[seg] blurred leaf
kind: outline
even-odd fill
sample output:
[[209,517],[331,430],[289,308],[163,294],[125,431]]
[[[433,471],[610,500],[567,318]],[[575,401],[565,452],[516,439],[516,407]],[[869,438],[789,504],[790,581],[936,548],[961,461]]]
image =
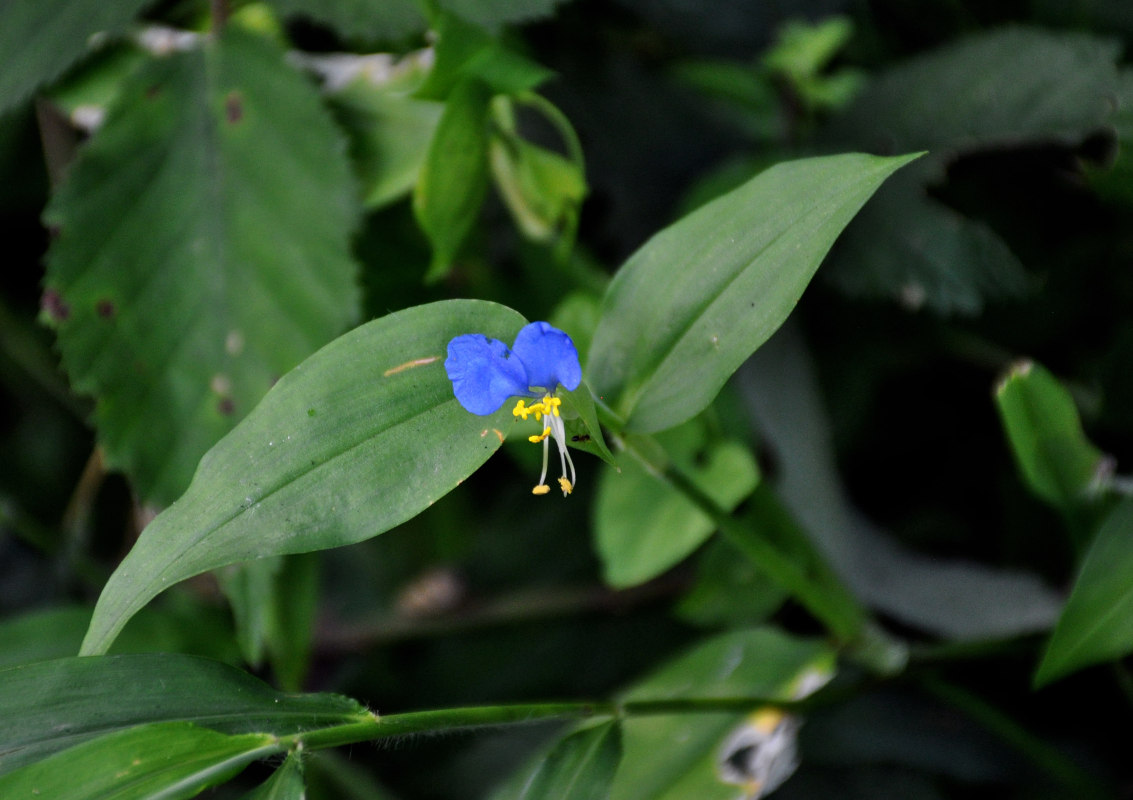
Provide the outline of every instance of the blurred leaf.
[[826,277],[838,288],[854,297],[887,297],[914,311],[925,306],[939,314],[978,314],[988,300],[1021,296],[1029,286],[1025,269],[1004,242],[987,224],[967,217],[930,198],[922,185],[935,167],[931,162],[911,166],[882,187],[847,229]]
[[[168,599],[177,601],[147,608],[133,618],[110,649],[114,653],[171,652],[205,656],[230,663],[239,662],[240,654],[232,641],[232,630],[225,610],[195,604],[184,597],[172,596]],[[91,608],[84,606],[65,606],[31,612],[0,622],[0,667],[73,656],[78,651],[91,619]]]
[[363,202],[369,208],[377,208],[392,202],[411,191],[416,183],[429,146],[444,108],[440,103],[418,99],[391,87],[377,85],[364,79],[357,79],[328,97],[338,119],[351,138],[351,152],[356,165],[356,173],[363,185]]
[[700,626],[731,628],[762,623],[781,606],[787,596],[786,591],[758,571],[750,559],[736,557],[735,547],[725,541],[711,541],[699,558],[695,583],[676,608],[677,616]]
[[986,300],[1019,294],[1025,287],[1025,273],[1004,242],[987,225],[967,219],[926,197],[926,186],[943,180],[947,163],[961,153],[1031,144],[1075,145],[1106,124],[1113,111],[1119,49],[1116,42],[1082,34],[1058,33],[1015,27],[977,34],[908,61],[873,80],[846,112],[832,123],[823,138],[828,147],[856,147],[871,152],[897,152],[930,149],[932,155],[882,190],[847,231],[845,247],[833,261],[827,276],[850,293],[861,296],[896,298],[909,307],[926,306],[940,313],[977,313]]
[[1107,169],[1087,168],[1087,175],[1092,186],[1111,201],[1133,205],[1133,69],[1126,67],[1119,72],[1116,95],[1117,103],[1117,110],[1112,120],[1116,137],[1117,153],[1113,163]]
[[868,520],[854,507],[838,473],[830,420],[821,398],[817,375],[799,332],[787,326],[737,373],[737,384],[760,431],[761,439],[775,455],[777,493],[833,568],[861,600],[900,622],[944,637],[962,639],[1005,638],[1047,630],[1056,618],[1061,598],[1033,574],[957,558],[939,558],[914,551]]
[[64,71],[87,52],[95,35],[100,33],[115,34],[122,32],[144,7],[151,4],[153,0],[39,0],[35,2],[6,2],[0,5],[0,53],[5,53],[4,68],[0,73],[0,115],[27,99],[35,90],[59,77]]
[[168,504],[185,489],[202,454],[248,412],[278,377],[350,324],[357,317],[359,297],[348,242],[357,210],[340,139],[310,85],[286,65],[277,49],[233,27],[196,50],[153,61],[132,77],[102,129],[87,146],[45,216],[62,230],[49,252],[44,317],[56,326],[64,365],[76,389],[96,396],[95,424],[109,464],[127,470],[142,498]]
[[513,24],[524,23],[551,16],[559,5],[563,4],[566,0],[438,0],[440,6],[462,17],[486,28],[494,30],[505,24]]
[[269,779],[259,787],[245,795],[243,800],[306,800],[306,792],[304,778],[303,763],[299,755],[292,753],[286,759],[282,765],[278,767]]
[[1047,502],[1064,511],[1072,510],[1096,494],[1107,458],[1085,437],[1072,396],[1045,368],[1029,360],[1014,366],[998,385],[995,394],[996,404],[1018,468],[1032,491]]
[[510,786],[505,790],[492,795],[492,800],[606,800],[610,795],[610,785],[621,757],[621,725],[616,720],[574,731],[557,742],[536,764],[519,786]]
[[427,21],[418,0],[268,0],[283,16],[302,16],[329,27],[345,38],[373,42],[399,41],[423,33],[427,27]]
[[269,658],[277,681],[285,689],[296,692],[300,689],[307,670],[314,618],[318,610],[318,578],[320,562],[317,553],[303,553],[259,559],[229,566],[216,572],[220,585],[229,601],[236,624],[236,633],[245,661],[256,669],[261,667],[265,658]]
[[43,797],[55,800],[150,800],[156,798],[175,800],[194,797],[205,789],[229,780],[251,762],[278,753],[281,747],[276,737],[269,734],[227,735],[186,722],[167,722],[150,724],[108,734],[75,746],[0,777],[0,793],[5,797]]
[[[655,577],[681,561],[701,545],[716,528],[714,521],[661,476],[650,473],[631,455],[622,450],[615,458],[620,472],[610,468],[602,469],[594,511],[595,546],[603,564],[603,577],[610,585],[621,588],[640,584]],[[725,510],[731,510],[754,489],[759,480],[758,467],[748,447],[734,440],[706,442],[700,423],[693,422],[656,438],[674,459],[676,466]],[[691,434],[698,442],[683,455],[674,440]]]
[[52,103],[65,112],[72,124],[82,128],[99,119],[118,98],[129,75],[147,61],[147,57],[143,51],[133,46],[124,45],[104,47],[87,59],[81,70],[73,70],[45,93]]
[[308,787],[309,800],[396,800],[395,795],[380,786],[369,772],[360,765],[358,760],[341,755],[335,749],[309,751],[303,763],[305,779]]
[[1013,145],[1025,141],[1057,141],[1073,145],[1105,123],[1112,115],[1120,46],[1116,41],[1080,34],[1014,27],[979,33],[905,62],[872,81],[851,108],[835,122],[832,139],[894,151],[931,148],[934,158],[942,157],[941,148],[964,151],[996,145]]
[[1042,686],[1088,665],[1120,658],[1133,651],[1133,571],[1133,498],[1127,498],[1108,515],[1098,531],[1084,559],[1074,587],[1052,634],[1034,679],[1035,686]]
[[[733,632],[710,639],[662,666],[622,696],[622,701],[642,701],[675,698],[721,698],[747,696],[792,698],[807,695],[831,677],[835,654],[818,640],[796,639],[768,628]],[[616,775],[611,796],[615,800],[681,800],[694,797],[698,800],[735,800],[742,787],[722,781],[718,768],[722,745],[744,720],[743,713],[699,713],[695,714],[629,717],[623,725],[623,759]]]
[[490,93],[484,84],[476,80],[461,82],[451,93],[429,146],[425,161],[422,165],[414,196],[414,209],[417,220],[432,244],[433,257],[426,279],[432,281],[441,279],[448,273],[461,244],[475,223],[488,185],[487,126]]
[[886,177],[916,156],[887,159],[853,154],[783,163],[769,169],[737,189],[690,214],[653,237],[625,263],[611,283],[604,302],[602,319],[594,336],[587,374],[597,392],[609,398],[631,430],[656,431],[677,425],[705,408],[740,364],[786,319],[838,234]]
[[491,303],[470,300],[439,302],[402,311],[363,325],[328,345],[281,379],[249,417],[206,455],[186,495],[152,522],[110,579],[99,600],[83,650],[88,654],[104,652],[124,623],[151,598],[175,582],[228,564],[275,555],[325,549],[369,539],[418,514],[478,468],[501,445],[511,413],[506,407],[490,417],[474,417],[458,405],[443,367],[445,348],[453,336],[473,332],[510,341],[525,321],[516,311]]
[[[8,773],[34,761],[97,736],[150,722],[193,721],[223,733],[255,732],[282,735],[373,719],[369,711],[350,698],[327,694],[291,695],[278,692],[238,669],[208,659],[168,654],[136,655],[61,659],[0,670],[0,716],[6,721],[0,733],[0,773]],[[0,792],[3,797],[16,796]]]
[[553,75],[551,71],[508,47],[482,28],[450,13],[443,13],[436,27],[435,60],[432,70],[416,93],[420,99],[443,100],[462,83],[470,80],[479,80],[491,87],[493,93],[510,94],[534,89]]
[[787,75],[794,81],[799,81],[812,77],[821,71],[849,41],[853,34],[853,23],[849,18],[841,16],[831,16],[814,23],[797,20],[787,22],[779,29],[776,43],[763,57],[763,61],[769,68]]

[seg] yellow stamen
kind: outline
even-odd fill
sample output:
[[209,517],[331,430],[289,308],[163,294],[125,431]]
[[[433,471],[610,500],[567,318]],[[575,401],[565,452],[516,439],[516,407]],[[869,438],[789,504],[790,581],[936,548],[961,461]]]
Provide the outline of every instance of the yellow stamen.
[[551,431],[551,427],[545,427],[541,435],[534,435],[527,437],[531,443],[540,443],[550,435]]
[[559,407],[562,402],[561,398],[555,397],[548,394],[543,399],[541,404],[546,414],[553,414],[555,417],[560,416]]
[[546,494],[550,491],[550,487],[545,484],[539,484],[532,489],[532,495],[542,495]]
[[573,489],[571,482],[565,477],[559,477],[558,480],[560,486],[565,496],[570,494]]

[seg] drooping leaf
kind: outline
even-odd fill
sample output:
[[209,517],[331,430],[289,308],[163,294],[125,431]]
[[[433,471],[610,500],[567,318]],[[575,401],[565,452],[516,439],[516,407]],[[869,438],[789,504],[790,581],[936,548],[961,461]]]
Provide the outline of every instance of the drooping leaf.
[[[595,547],[602,561],[604,578],[611,586],[622,587],[637,585],[653,578],[680,562],[704,542],[716,527],[712,519],[661,477],[649,472],[624,450],[616,458],[618,469],[604,468],[600,477],[594,515]],[[755,488],[759,480],[758,467],[748,447],[734,440],[706,442],[700,425],[690,423],[658,437],[677,461],[677,467],[723,508],[730,511]]]
[[243,800],[306,800],[303,764],[299,756],[292,754],[276,770],[269,779],[256,789],[244,796]]
[[786,319],[838,234],[886,177],[916,156],[886,158],[852,154],[795,161],[777,165],[655,235],[625,263],[611,283],[604,302],[602,319],[594,336],[587,373],[597,392],[613,400],[613,406],[634,431],[657,431],[679,424],[705,408],[740,364]]
[[1026,360],[1013,367],[997,386],[995,396],[997,407],[1017,465],[1031,491],[1056,508],[1069,511],[1085,502],[1096,489],[1106,457],[1085,437],[1074,401],[1069,392],[1044,367]]
[[968,559],[935,557],[911,550],[866,518],[850,501],[837,470],[830,419],[823,406],[817,377],[799,332],[787,326],[737,373],[737,386],[758,427],[763,442],[777,455],[777,493],[838,574],[863,602],[906,624],[946,637],[958,639],[1004,638],[1048,630],[1058,616],[1060,597],[1034,575],[1020,570],[997,568]]
[[95,737],[149,723],[191,721],[227,734],[250,732],[280,735],[373,719],[371,713],[350,698],[326,694],[292,695],[281,693],[234,667],[207,659],[169,654],[148,654],[61,659],[0,669],[0,710],[6,723],[0,731],[0,773],[7,773]]
[[122,32],[128,25],[153,0],[43,0],[39,2],[6,2],[0,5],[0,53],[5,53],[4,68],[0,73],[0,115],[31,96],[33,91],[57,78],[90,49],[92,37],[99,33],[116,34]]
[[250,559],[336,547],[370,538],[416,515],[460,483],[501,445],[511,414],[507,407],[488,417],[473,416],[458,405],[443,367],[447,342],[456,335],[475,332],[510,341],[526,321],[512,309],[482,301],[444,301],[402,311],[368,323],[332,342],[284,377],[247,419],[207,454],[185,495],[150,524],[107,584],[99,600],[82,652],[103,653],[127,619],[163,589],[194,574]]
[[[818,641],[793,638],[767,628],[733,632],[712,638],[662,666],[621,696],[625,702],[678,698],[721,698],[750,696],[789,699],[805,696],[825,683],[833,673],[834,653]],[[694,797],[705,800],[735,800],[742,788],[721,778],[720,763],[725,742],[744,722],[744,713],[710,713],[629,717],[623,725],[623,757],[615,778],[611,797],[615,800],[677,800]]]
[[253,761],[276,754],[282,749],[277,739],[269,734],[228,735],[186,722],[167,722],[150,724],[108,734],[75,746],[0,777],[0,795],[12,798],[50,797],[54,800],[152,800],[180,800],[194,797],[203,790],[229,780]]
[[343,145],[311,86],[286,64],[274,46],[234,27],[195,50],[152,61],[128,82],[98,135],[90,141],[45,216],[62,231],[49,252],[43,316],[57,328],[63,363],[76,389],[96,396],[95,424],[109,465],[126,470],[143,498],[168,504],[185,489],[201,455],[243,416],[281,375],[350,324],[358,314],[359,294],[347,243],[357,215]]
[[1052,634],[1035,677],[1036,686],[1044,685],[1086,666],[1123,657],[1133,650],[1133,550],[1133,499],[1127,498],[1108,515],[1095,537],[1084,559],[1070,596]]
[[461,244],[475,222],[488,185],[487,126],[490,91],[479,80],[461,82],[449,95],[444,111],[429,146],[425,161],[421,168],[414,196],[414,212],[421,227],[429,238],[433,249],[433,258],[427,276],[427,280],[436,280],[446,276]]
[[522,778],[521,785],[510,786],[492,796],[492,800],[607,800],[610,795],[610,787],[621,756],[621,724],[615,720],[573,731],[553,745]]

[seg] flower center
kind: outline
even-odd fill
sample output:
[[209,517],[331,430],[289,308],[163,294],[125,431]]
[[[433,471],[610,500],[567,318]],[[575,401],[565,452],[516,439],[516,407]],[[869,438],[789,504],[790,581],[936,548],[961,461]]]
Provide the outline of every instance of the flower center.
[[[559,411],[562,400],[548,393],[538,402],[527,405],[525,399],[520,399],[512,412],[514,417],[521,417],[525,420],[533,414],[537,422],[545,418],[543,433],[528,437],[530,442],[544,445],[542,472],[538,484],[532,489],[532,493],[538,495],[547,494],[551,489],[546,483],[546,478],[549,450],[549,439],[553,439],[558,447],[562,474],[558,481],[559,485],[565,496],[572,493],[576,477],[575,470],[566,445],[565,427]],[[566,478],[569,466],[570,479]]]

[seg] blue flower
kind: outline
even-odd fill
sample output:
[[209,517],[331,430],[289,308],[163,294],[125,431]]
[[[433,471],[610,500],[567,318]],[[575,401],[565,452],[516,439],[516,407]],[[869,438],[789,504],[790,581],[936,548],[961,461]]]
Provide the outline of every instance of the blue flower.
[[[511,397],[521,398],[512,413],[525,419],[533,414],[537,420],[545,419],[543,434],[529,437],[532,442],[544,444],[543,475],[532,493],[545,494],[550,490],[545,484],[549,436],[557,442],[564,475],[558,481],[565,495],[572,491],[575,477],[574,467],[566,448],[565,430],[559,410],[562,400],[555,396],[559,386],[573,392],[581,383],[581,369],[576,348],[567,334],[545,322],[533,322],[521,329],[510,350],[504,343],[481,334],[466,334],[455,337],[448,344],[445,368],[456,398],[463,408],[476,415],[494,414]],[[529,406],[523,398],[542,398]],[[571,478],[566,478],[568,464]]]

